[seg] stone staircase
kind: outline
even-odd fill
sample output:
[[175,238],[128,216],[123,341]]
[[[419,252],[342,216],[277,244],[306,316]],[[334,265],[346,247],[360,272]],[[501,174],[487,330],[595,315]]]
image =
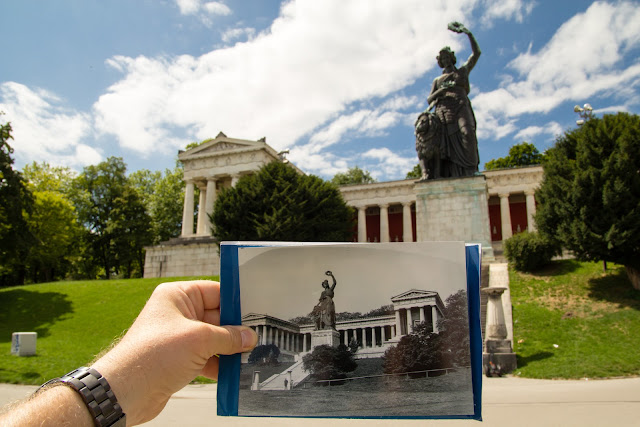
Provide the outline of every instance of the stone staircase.
[[259,390],[285,390],[289,388],[285,386],[285,379],[289,382],[289,371],[291,371],[291,388],[295,387],[308,378],[310,374],[303,369],[303,363],[301,359],[281,373],[273,375],[268,379],[260,384]]

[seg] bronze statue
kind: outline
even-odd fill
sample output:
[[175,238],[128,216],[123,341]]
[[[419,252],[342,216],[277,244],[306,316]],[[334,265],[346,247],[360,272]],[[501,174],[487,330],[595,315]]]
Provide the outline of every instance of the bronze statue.
[[[470,176],[478,172],[479,159],[476,135],[476,120],[468,96],[470,90],[469,74],[474,67],[481,53],[479,46],[471,32],[459,22],[451,22],[447,28],[455,33],[466,33],[470,41],[472,52],[468,59],[460,68],[456,68],[456,58],[454,52],[448,47],[444,47],[437,57],[438,64],[443,70],[442,75],[434,79],[430,94],[427,99],[429,106],[418,118],[415,125],[416,147],[422,171],[422,179],[429,179]],[[435,108],[435,112],[429,111]]]
[[331,271],[326,271],[325,274],[333,279],[333,283],[330,287],[328,279],[322,282],[323,291],[320,296],[319,301],[313,309],[312,314],[315,320],[316,330],[327,329],[336,329],[336,324],[335,305],[333,300],[334,294],[334,290],[337,284],[335,277]]

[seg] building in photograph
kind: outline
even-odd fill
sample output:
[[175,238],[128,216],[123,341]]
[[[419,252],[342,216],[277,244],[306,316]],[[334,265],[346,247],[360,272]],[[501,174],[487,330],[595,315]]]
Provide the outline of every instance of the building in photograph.
[[[262,166],[273,161],[286,161],[283,153],[279,153],[267,144],[264,138],[257,141],[230,138],[220,131],[217,137],[189,150],[179,153],[179,159],[184,165],[185,192],[182,231],[181,236],[146,249],[144,277],[166,277],[204,275],[217,275],[219,271],[219,259],[218,248],[213,239],[209,215],[213,210],[216,195],[221,189],[233,186],[241,176],[254,173]],[[353,237],[353,242],[396,242],[438,240],[451,240],[426,235],[418,222],[426,220],[417,215],[417,203],[420,197],[415,179],[402,180],[367,184],[342,186],[340,190],[346,202],[357,210],[357,231]],[[517,232],[534,229],[533,216],[536,210],[534,194],[542,179],[543,171],[541,165],[520,168],[485,171],[481,176],[482,203],[487,205],[484,213],[489,228],[486,232],[486,238],[470,237],[462,240],[497,245]],[[451,200],[440,201],[440,205],[464,216],[468,210],[468,201],[458,202],[452,193],[445,196]],[[199,195],[195,204],[196,187]]]

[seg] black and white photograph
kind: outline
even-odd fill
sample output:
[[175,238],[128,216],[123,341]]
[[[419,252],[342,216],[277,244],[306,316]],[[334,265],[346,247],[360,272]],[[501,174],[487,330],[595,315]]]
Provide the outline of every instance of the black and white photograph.
[[312,245],[272,247],[238,247],[238,256],[242,324],[253,328],[258,334],[258,344],[253,351],[242,355],[239,391],[238,416],[360,417],[452,417],[474,415],[464,242],[426,242],[419,243]]

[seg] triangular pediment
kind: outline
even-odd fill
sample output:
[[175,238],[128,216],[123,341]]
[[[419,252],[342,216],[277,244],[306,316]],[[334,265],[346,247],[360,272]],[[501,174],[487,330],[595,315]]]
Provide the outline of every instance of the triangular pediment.
[[261,319],[265,319],[267,316],[264,314],[253,313],[249,313],[243,316],[242,317],[242,321],[257,320]]
[[205,156],[208,154],[215,155],[224,152],[229,152],[254,148],[261,148],[265,146],[264,143],[256,141],[238,140],[220,136],[212,140],[209,140],[200,145],[182,153],[181,158],[196,156],[199,157]]
[[411,300],[419,298],[425,298],[437,296],[438,294],[437,292],[431,291],[413,289],[393,297],[392,296],[391,301],[395,303],[406,300]]

